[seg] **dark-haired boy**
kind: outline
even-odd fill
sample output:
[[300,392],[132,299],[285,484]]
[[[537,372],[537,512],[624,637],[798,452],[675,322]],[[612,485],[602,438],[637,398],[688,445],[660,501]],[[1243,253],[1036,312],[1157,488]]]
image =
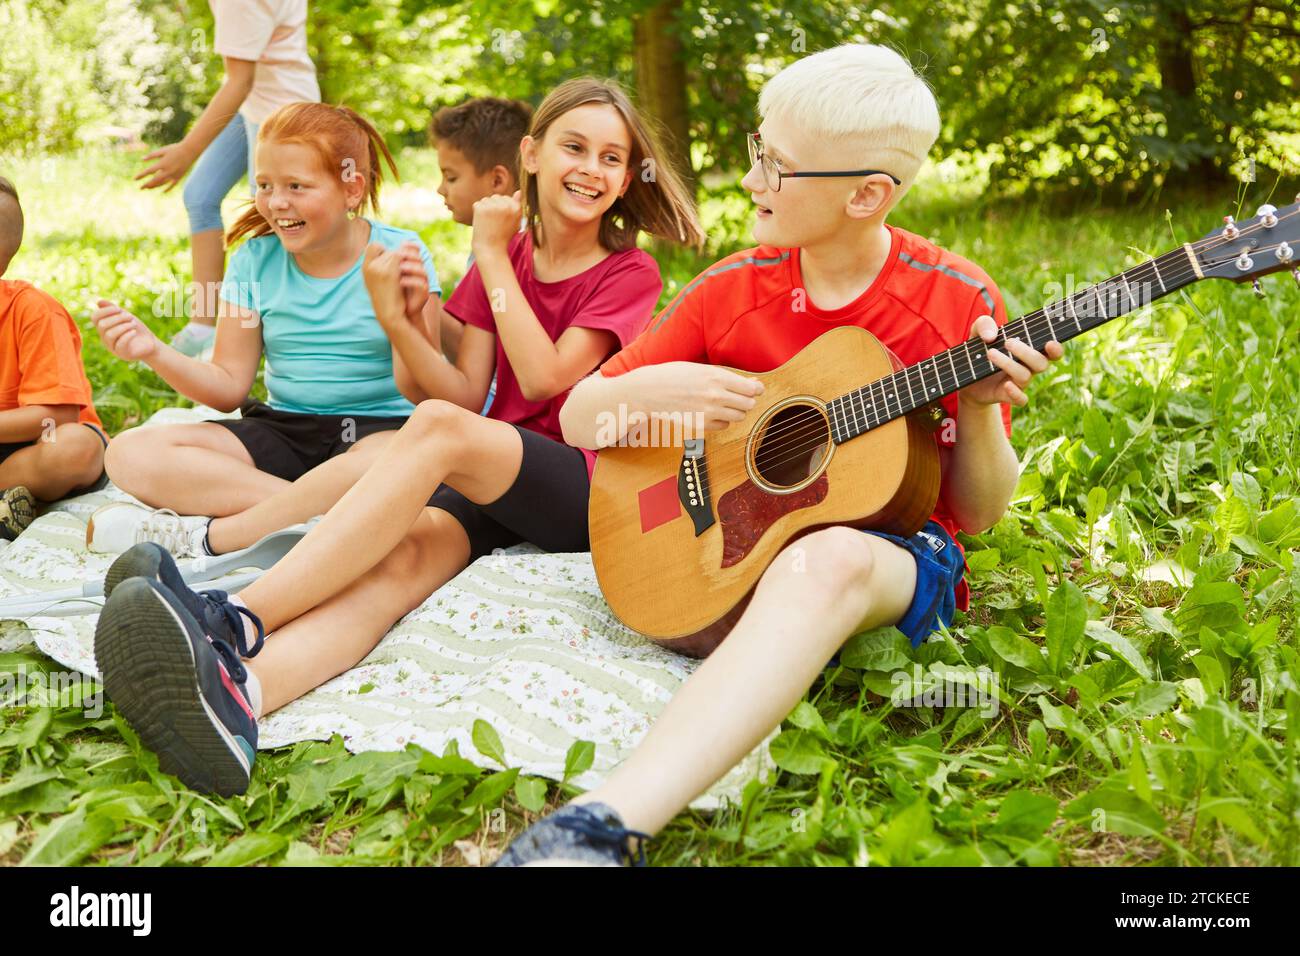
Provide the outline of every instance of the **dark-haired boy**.
[[[480,96],[453,107],[444,107],[434,115],[429,128],[430,143],[436,148],[442,178],[438,191],[456,223],[472,226],[474,204],[480,199],[493,195],[512,195],[518,188],[519,143],[528,130],[533,110],[528,104],[518,100]],[[454,362],[464,325],[444,310],[441,321],[441,347],[449,360]],[[489,391],[485,412],[494,398],[494,388]]]

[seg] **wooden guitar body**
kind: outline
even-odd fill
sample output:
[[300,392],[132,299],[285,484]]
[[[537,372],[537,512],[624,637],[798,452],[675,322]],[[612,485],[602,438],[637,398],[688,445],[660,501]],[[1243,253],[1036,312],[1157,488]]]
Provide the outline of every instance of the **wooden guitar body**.
[[1265,203],[1248,222],[1235,222],[1231,216],[1199,241],[1184,244],[1005,324],[990,343],[976,336],[906,367],[867,331],[846,325],[826,332],[779,369],[756,375],[766,386],[757,406],[743,421],[684,443],[661,430],[600,450],[591,488],[589,527],[595,570],[606,599],[623,623],[676,650],[696,656],[708,655],[733,627],[761,575],[788,541],[824,526],[849,525],[909,535],[923,527],[937,500],[940,476],[937,448],[925,413],[943,397],[1000,372],[987,355],[991,347],[1006,353],[1006,333],[1041,352],[1049,342],[1064,342],[1194,282],[1212,278],[1257,282],[1259,276],[1289,270],[1300,284],[1300,195],[1296,203],[1281,210]]
[[780,368],[764,373],[739,372],[760,379],[766,388],[745,420],[704,436],[703,449],[665,427],[641,436],[656,443],[635,446],[636,432],[625,438],[629,444],[601,449],[593,477],[588,516],[593,558],[597,579],[614,612],[626,625],[681,653],[705,657],[727,635],[769,563],[789,541],[819,528],[836,525],[866,527],[906,536],[920,529],[932,513],[938,494],[940,473],[933,427],[916,414],[898,418],[842,444],[832,442],[829,401],[863,380],[879,379],[903,367],[896,357],[864,329],[845,326],[826,332]]

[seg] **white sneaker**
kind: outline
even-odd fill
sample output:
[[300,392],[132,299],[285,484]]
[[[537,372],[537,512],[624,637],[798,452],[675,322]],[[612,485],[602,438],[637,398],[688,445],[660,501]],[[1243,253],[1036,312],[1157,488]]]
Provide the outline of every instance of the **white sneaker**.
[[168,509],[152,509],[126,502],[116,502],[97,509],[91,516],[86,533],[87,549],[93,552],[115,554],[125,552],[138,543],[153,542],[165,548],[176,558],[191,558],[206,555],[204,543],[210,518],[205,516],[180,516]]

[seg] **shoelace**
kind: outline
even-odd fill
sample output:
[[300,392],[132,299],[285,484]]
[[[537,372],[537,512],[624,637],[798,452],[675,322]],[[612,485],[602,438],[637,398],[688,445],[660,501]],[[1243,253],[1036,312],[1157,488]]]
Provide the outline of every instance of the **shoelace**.
[[[602,844],[618,851],[621,859],[625,859],[636,865],[646,865],[645,844],[652,838],[648,834],[608,823],[596,816],[593,812],[579,809],[574,815],[554,820],[556,825],[582,834],[598,844]],[[627,842],[630,837],[635,840],[635,856],[628,850]]]
[[[227,628],[235,635],[235,643],[240,657],[251,658],[257,655],[264,645],[265,634],[263,625],[259,617],[248,608],[231,603],[227,592],[215,589],[198,592],[198,596],[205,602],[209,614],[213,615],[226,624]],[[241,614],[252,622],[257,632],[257,637],[251,649],[248,644]],[[213,643],[226,645],[228,651],[234,653],[222,639],[213,639]],[[241,663],[240,670],[244,670]]]
[[184,554],[189,552],[189,536],[179,515],[170,509],[155,509],[137,526],[134,538],[136,544],[153,542],[159,544],[174,554],[179,553]]
[[247,681],[247,671],[243,664],[239,654],[223,639],[207,635],[207,640],[222,660],[228,673],[234,681],[243,684]]

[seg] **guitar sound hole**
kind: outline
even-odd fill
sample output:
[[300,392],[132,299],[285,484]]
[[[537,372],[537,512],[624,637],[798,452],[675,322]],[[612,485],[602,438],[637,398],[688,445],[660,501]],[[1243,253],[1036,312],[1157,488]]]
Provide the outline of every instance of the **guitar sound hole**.
[[766,422],[753,461],[760,477],[771,486],[782,488],[793,487],[803,482],[817,470],[829,448],[829,431],[827,422],[818,408],[805,404],[793,404],[781,410]]

